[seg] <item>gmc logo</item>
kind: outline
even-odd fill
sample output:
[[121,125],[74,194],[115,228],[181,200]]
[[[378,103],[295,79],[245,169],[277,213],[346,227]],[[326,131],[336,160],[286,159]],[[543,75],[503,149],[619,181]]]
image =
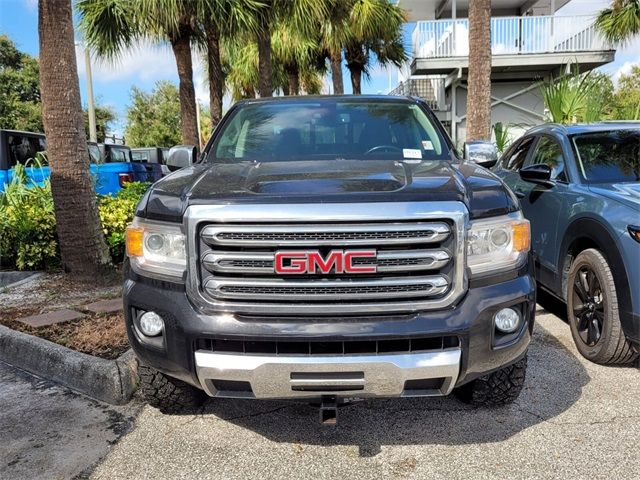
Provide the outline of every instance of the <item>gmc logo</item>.
[[349,273],[352,274],[359,274],[376,273],[376,265],[363,265],[357,266],[353,265],[354,259],[361,258],[376,258],[376,250],[333,250],[324,258],[319,251],[280,251],[275,253],[274,271],[279,274],[328,274],[332,272],[339,274]]

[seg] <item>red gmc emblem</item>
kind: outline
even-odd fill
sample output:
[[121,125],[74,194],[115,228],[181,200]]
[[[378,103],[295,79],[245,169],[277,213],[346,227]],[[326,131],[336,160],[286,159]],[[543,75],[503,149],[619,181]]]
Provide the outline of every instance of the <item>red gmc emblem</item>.
[[353,265],[354,259],[361,258],[376,258],[376,250],[331,250],[325,258],[319,251],[280,251],[275,253],[274,271],[279,274],[317,274],[315,273],[328,274],[332,272],[338,274],[359,274],[376,273],[376,265]]

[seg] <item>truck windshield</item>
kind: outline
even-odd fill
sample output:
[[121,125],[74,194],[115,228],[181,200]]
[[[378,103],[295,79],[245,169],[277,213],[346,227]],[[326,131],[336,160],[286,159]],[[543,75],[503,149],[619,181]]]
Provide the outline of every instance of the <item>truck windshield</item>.
[[223,126],[210,151],[214,160],[228,160],[243,159],[263,161],[333,159],[405,159],[413,161],[450,159],[449,147],[438,129],[429,116],[416,104],[401,102],[341,100],[327,100],[312,102],[279,100],[272,102],[258,102],[239,106]]
[[619,129],[610,131],[575,135],[572,139],[577,155],[580,173],[584,180],[590,183],[604,183],[635,182],[640,181],[640,129]]

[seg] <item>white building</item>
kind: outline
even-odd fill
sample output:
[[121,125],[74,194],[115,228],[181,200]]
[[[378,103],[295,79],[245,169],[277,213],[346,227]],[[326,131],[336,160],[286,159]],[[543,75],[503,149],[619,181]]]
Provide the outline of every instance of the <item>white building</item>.
[[[550,75],[557,76],[567,64],[577,62],[583,72],[614,61],[615,51],[602,40],[593,27],[594,15],[574,16],[557,16],[556,11],[572,0],[492,0],[491,38],[492,58],[491,88],[492,106],[492,124],[499,122],[513,125],[511,132],[516,135],[528,127],[544,121],[544,104],[541,94],[541,83],[549,79]],[[439,118],[450,130],[454,143],[461,144],[466,136],[466,104],[469,42],[468,37],[468,8],[470,0],[398,0],[398,4],[408,13],[410,22],[416,22],[412,37],[412,58],[399,74],[399,84],[391,94],[420,96],[429,102]]]

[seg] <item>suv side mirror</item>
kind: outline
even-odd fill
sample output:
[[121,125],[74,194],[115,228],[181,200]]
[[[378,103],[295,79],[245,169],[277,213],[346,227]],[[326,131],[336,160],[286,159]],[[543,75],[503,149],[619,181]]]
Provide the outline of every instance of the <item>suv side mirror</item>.
[[465,143],[464,148],[464,158],[467,160],[475,163],[486,168],[491,168],[498,162],[498,149],[492,142],[482,141],[474,141],[472,142]]
[[190,145],[180,145],[172,147],[169,151],[169,155],[165,163],[170,171],[174,171],[192,165],[198,157],[198,150],[196,146]]
[[520,178],[528,182],[550,186],[554,184],[551,179],[552,171],[550,166],[545,164],[534,164],[523,168],[519,170]]

